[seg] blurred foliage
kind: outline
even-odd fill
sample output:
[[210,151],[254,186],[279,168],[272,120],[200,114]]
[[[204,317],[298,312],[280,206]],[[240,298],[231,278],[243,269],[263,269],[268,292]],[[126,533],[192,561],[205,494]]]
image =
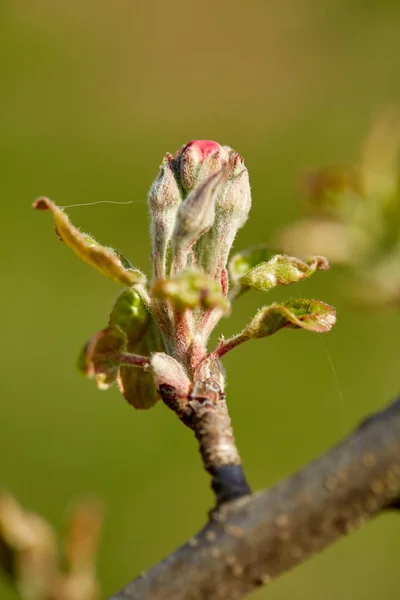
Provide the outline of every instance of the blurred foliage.
[[333,262],[343,266],[347,276],[346,281],[349,296],[355,304],[371,308],[398,308],[400,303],[400,127],[398,119],[386,113],[381,115],[374,123],[365,141],[357,164],[320,167],[306,174],[303,179],[303,204],[306,217],[285,227],[279,237],[280,246],[287,252],[305,256],[315,249],[328,257]]
[[97,502],[87,502],[76,505],[69,516],[62,544],[58,544],[56,536],[51,525],[39,515],[25,510],[18,503],[8,492],[0,492],[0,563],[22,600],[97,600],[99,589],[96,577],[96,558],[102,521],[101,508]]
[[[305,167],[356,162],[365,132],[382,106],[400,104],[399,56],[400,8],[397,1],[313,0],[202,2],[201,7],[179,0],[172,2],[45,0],[3,0],[0,6],[1,128],[2,313],[0,436],[1,486],[13,491],[21,503],[60,527],[63,508],[82,494],[96,495],[106,502],[107,514],[99,570],[105,596],[171,551],[201,526],[213,501],[193,437],[160,402],[151,413],[134,412],[114,389],[101,393],[74,371],[74,361],[81,342],[102,326],[118,288],[75,259],[31,207],[33,199],[45,193],[61,205],[104,201],[133,201],[131,205],[102,204],[69,209],[71,218],[106,244],[130,256],[137,267],[149,272],[149,245],[146,194],[165,152],[174,151],[190,138],[213,139],[233,146],[244,156],[251,178],[254,203],[249,223],[236,240],[235,251],[271,239],[282,226],[298,218],[296,180]],[[366,313],[350,309],[337,286],[336,269],[296,285],[297,295],[321,298],[337,307],[338,323],[323,339],[292,331],[244,346],[224,359],[228,375],[228,401],[247,475],[255,489],[273,484],[328,447],[364,416],[397,393],[399,314],[393,311]],[[364,600],[397,598],[400,575],[398,567],[399,519],[388,514],[253,596],[258,599],[311,598]],[[261,302],[256,293],[239,299],[233,320],[223,324],[225,334],[233,333],[243,327]],[[6,580],[0,580],[0,598],[16,600]],[[293,288],[279,289],[279,300],[293,296]]]

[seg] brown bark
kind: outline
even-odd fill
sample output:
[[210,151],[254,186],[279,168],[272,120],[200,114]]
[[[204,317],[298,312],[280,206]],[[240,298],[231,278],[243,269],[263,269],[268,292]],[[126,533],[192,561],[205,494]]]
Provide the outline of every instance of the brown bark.
[[236,600],[295,566],[341,537],[352,532],[372,518],[386,510],[400,507],[400,399],[391,406],[368,419],[349,436],[318,459],[271,489],[221,505],[211,513],[210,519],[204,529],[167,558],[113,596],[110,600]]

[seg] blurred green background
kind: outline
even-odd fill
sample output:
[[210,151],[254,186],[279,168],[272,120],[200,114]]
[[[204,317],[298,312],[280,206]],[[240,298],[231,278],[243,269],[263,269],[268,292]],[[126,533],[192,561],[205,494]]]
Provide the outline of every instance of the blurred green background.
[[[102,393],[75,372],[74,361],[83,342],[104,325],[118,287],[81,262],[55,237],[50,216],[31,211],[32,199],[44,193],[61,205],[109,200],[134,203],[121,206],[107,204],[69,209],[74,222],[106,244],[116,246],[141,268],[149,270],[149,249],[146,193],[164,153],[193,138],[212,139],[234,146],[245,158],[251,177],[254,204],[250,221],[237,240],[235,249],[269,240],[284,225],[299,216],[295,183],[303,167],[355,160],[372,119],[383,106],[400,104],[400,6],[397,0],[270,0],[174,2],[121,0],[2,0],[0,7],[1,83],[0,111],[2,304],[0,438],[0,484],[13,492],[24,505],[44,515],[62,531],[63,513],[72,500],[95,495],[106,503],[106,521],[99,566],[104,598],[182,543],[202,525],[213,500],[193,437],[162,404],[148,412],[135,412],[114,389]],[[272,293],[269,300],[297,294],[320,298],[337,306],[338,322],[333,332],[322,337],[301,331],[290,331],[242,346],[224,360],[228,375],[228,401],[247,475],[254,489],[270,486],[326,449],[369,412],[382,406],[398,392],[400,316],[392,312],[378,313],[354,312],[345,302],[335,269],[289,289]],[[388,514],[252,596],[255,600],[299,598],[352,599],[398,598],[400,520]],[[239,301],[233,317],[219,328],[226,334],[236,332],[265,300],[255,293]],[[5,580],[0,579],[0,599],[13,600],[17,598]]]

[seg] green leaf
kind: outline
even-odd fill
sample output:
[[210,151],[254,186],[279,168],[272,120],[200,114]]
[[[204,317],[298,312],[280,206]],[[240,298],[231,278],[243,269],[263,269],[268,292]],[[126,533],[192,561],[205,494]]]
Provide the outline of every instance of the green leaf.
[[153,288],[153,295],[160,300],[169,300],[178,310],[202,308],[207,309],[219,308],[226,312],[229,310],[230,304],[224,296],[221,289],[221,285],[206,274],[199,271],[191,270],[185,270],[178,273],[176,276],[157,281]]
[[118,325],[125,333],[128,339],[128,343],[131,344],[142,338],[147,328],[150,316],[139,295],[134,289],[127,288],[120,293],[114,303],[109,319],[109,325]]
[[146,279],[143,273],[136,269],[132,268],[131,264],[118,252],[111,248],[104,247],[89,235],[82,232],[73,225],[64,211],[47,198],[40,198],[34,202],[33,207],[38,210],[49,210],[52,212],[57,233],[61,240],[75,252],[80,259],[94,267],[111,279],[126,286],[131,286],[144,283]]
[[251,247],[241,252],[234,255],[230,260],[228,266],[228,271],[231,285],[235,285],[241,277],[247,273],[248,271],[262,262],[268,261],[273,255],[273,253],[270,248],[265,245],[258,245],[260,246]]
[[[155,405],[159,398],[151,373],[135,367],[125,365],[121,365],[117,381],[118,386],[124,397],[130,405],[137,409],[148,409]],[[146,348],[138,346],[137,350],[143,354]]]
[[[163,347],[158,328],[153,316],[148,312],[137,292],[131,289],[126,289],[118,297],[111,313],[110,323],[115,323],[123,330],[127,337],[127,344],[126,351],[143,356],[149,356],[154,352],[162,351]],[[134,407],[140,409],[147,409],[154,405],[159,398],[151,373],[139,368],[121,364],[119,371],[117,382],[120,389],[126,400]]]
[[297,258],[285,255],[276,255],[267,262],[263,262],[249,271],[243,276],[239,278],[238,283],[241,287],[242,292],[248,289],[254,289],[260,291],[267,291],[277,286],[292,284],[309,277],[318,270],[327,270],[329,267],[329,263],[324,257],[316,256],[309,258],[304,261]]
[[306,329],[310,331],[322,333],[330,330],[336,321],[336,314],[335,310],[332,306],[316,300],[298,299],[292,299],[279,304],[275,303],[260,309],[252,321],[243,331],[240,335],[246,339],[266,337],[285,327]]
[[122,291],[118,297],[112,309],[108,327],[93,336],[85,346],[79,358],[78,367],[86,376],[95,378],[96,384],[100,389],[107,389],[116,380],[121,391],[128,402],[136,408],[148,408],[154,405],[158,398],[151,374],[142,368],[132,365],[121,364],[121,356],[122,352],[148,357],[154,352],[162,351],[163,347],[155,320],[145,307],[138,293],[130,288]]

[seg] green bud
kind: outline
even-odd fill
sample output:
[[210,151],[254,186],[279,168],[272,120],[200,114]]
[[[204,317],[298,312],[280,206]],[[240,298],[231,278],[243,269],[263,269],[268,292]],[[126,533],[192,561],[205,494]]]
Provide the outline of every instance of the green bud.
[[241,335],[246,339],[266,337],[285,327],[306,329],[310,331],[322,333],[330,330],[336,321],[336,316],[335,309],[331,306],[320,301],[303,299],[292,299],[278,304],[275,303],[260,309],[249,325],[243,331]]
[[251,205],[251,196],[248,172],[243,159],[237,152],[229,148],[229,160],[230,176],[228,184],[218,201],[217,207],[221,217],[231,221],[231,224],[237,229],[241,228],[247,221]]
[[150,189],[148,196],[148,202],[151,219],[151,228],[153,251],[153,258],[156,276],[159,277],[165,276],[166,263],[168,248],[175,225],[175,221],[178,209],[182,199],[181,192],[177,181],[175,159],[169,154],[167,154],[161,165],[159,174]]
[[105,275],[113,280],[126,286],[131,286],[144,283],[146,279],[144,275],[138,270],[125,266],[129,263],[117,252],[114,249],[101,246],[96,240],[87,234],[82,233],[73,225],[64,211],[55,205],[52,201],[44,197],[34,201],[33,208],[40,210],[49,210],[52,212],[57,233],[61,240],[75,252],[80,259],[93,266]]
[[229,310],[229,303],[223,294],[219,283],[212,279],[207,275],[201,272],[193,270],[186,270],[178,273],[176,276],[156,282],[153,288],[153,293],[155,297],[161,300],[169,300],[178,310],[202,308],[205,309],[220,308],[225,312]]
[[226,184],[216,200],[214,224],[207,234],[201,238],[197,251],[201,257],[201,266],[214,277],[219,280],[222,271],[226,266],[231,249],[238,230],[244,225],[247,220],[251,204],[251,196],[248,173],[242,158],[232,148],[224,147],[229,153],[228,167],[229,174]]
[[225,183],[228,173],[226,167],[211,175],[189,193],[185,201],[181,204],[177,214],[177,218],[173,235],[173,241],[175,248],[174,254],[180,250],[188,250],[200,236],[208,230],[213,225],[215,217],[215,202],[217,197]]

